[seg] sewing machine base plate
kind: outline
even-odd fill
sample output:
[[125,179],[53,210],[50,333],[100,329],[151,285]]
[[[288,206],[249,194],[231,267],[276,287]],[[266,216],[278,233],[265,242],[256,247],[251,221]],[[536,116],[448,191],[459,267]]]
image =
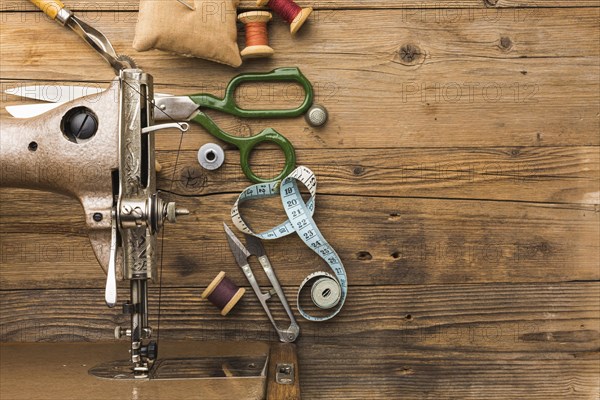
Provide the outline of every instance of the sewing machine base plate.
[[78,343],[0,343],[0,398],[14,400],[27,399],[31,400],[110,399],[163,400],[176,398],[180,400],[193,399],[264,399],[267,381],[265,364],[268,360],[269,344],[261,342],[168,342],[161,340],[158,360],[151,374],[152,379],[127,379],[124,375],[117,379],[99,379],[91,373],[105,371],[105,378],[114,378],[115,367],[120,372],[126,371],[127,363],[113,360],[122,358],[127,352],[127,342]]
[[[245,377],[256,378],[264,377],[268,357],[264,355],[259,356],[235,356],[215,357],[158,359],[148,374],[148,379],[157,380],[182,379],[208,379],[231,378],[241,378]],[[137,379],[133,374],[130,360],[118,360],[97,365],[89,370],[90,375],[103,379],[116,379],[120,380]]]

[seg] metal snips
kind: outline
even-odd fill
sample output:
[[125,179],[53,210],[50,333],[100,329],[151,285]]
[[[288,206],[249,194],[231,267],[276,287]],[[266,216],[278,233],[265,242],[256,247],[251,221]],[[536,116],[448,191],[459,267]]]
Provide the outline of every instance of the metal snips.
[[[243,271],[265,311],[268,317],[278,334],[280,341],[285,342],[291,342],[295,341],[299,334],[300,329],[288,304],[272,266],[265,252],[264,248],[260,239],[250,235],[245,235],[247,247],[243,245],[227,225],[224,223],[224,229],[232,252],[238,264]],[[277,294],[290,320],[290,326],[286,329],[282,329],[275,321],[267,303],[273,294]],[[248,258],[253,255],[257,257],[273,288],[267,292],[263,292],[256,279],[249,264]]]

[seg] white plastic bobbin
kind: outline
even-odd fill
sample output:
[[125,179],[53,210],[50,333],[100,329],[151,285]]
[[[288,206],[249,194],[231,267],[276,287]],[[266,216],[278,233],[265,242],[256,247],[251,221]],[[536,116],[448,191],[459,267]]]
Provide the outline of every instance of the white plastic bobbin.
[[200,147],[198,154],[198,161],[202,167],[208,170],[213,170],[217,169],[223,165],[225,159],[225,155],[223,149],[218,145],[214,143],[207,143]]
[[321,309],[329,309],[335,306],[339,302],[341,295],[341,289],[337,281],[327,277],[319,278],[312,286],[311,291],[311,297],[314,304]]

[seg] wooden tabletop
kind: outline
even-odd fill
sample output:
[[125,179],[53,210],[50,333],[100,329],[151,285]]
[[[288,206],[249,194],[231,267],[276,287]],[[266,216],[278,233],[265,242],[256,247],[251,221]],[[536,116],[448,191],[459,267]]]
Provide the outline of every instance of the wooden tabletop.
[[[279,16],[268,25],[273,59],[248,61],[239,69],[154,51],[136,54],[132,47],[138,3],[132,0],[69,1],[77,14],[109,37],[117,51],[131,55],[154,78],[157,92],[222,94],[225,84],[237,73],[297,65],[316,87],[316,102],[326,106],[331,116],[325,128],[310,128],[301,117],[284,120],[247,120],[211,113],[223,130],[246,137],[271,126],[286,136],[297,149],[298,162],[314,170],[319,183],[315,219],[325,237],[337,249],[349,273],[349,296],[342,312],[330,322],[312,323],[302,320],[298,345],[301,387],[305,399],[387,399],[458,398],[597,399],[600,388],[600,231],[599,4],[594,0],[441,0],[437,1],[327,0],[312,3],[316,11],[294,39]],[[126,323],[126,316],[103,306],[104,276],[89,245],[81,208],[76,201],[57,194],[2,188],[0,218],[0,340],[5,342],[110,341],[115,324]],[[201,169],[195,155],[201,144],[218,141],[194,125],[180,143],[177,131],[157,133],[158,160],[163,166],[158,183],[193,214],[165,228],[162,270],[161,338],[180,340],[275,340],[274,332],[251,289],[226,318],[199,296],[221,269],[238,284],[250,288],[229,250],[222,226],[238,193],[249,184],[239,169],[238,151],[226,145],[226,164],[214,173]],[[0,5],[0,82],[3,90],[23,84],[106,84],[114,77],[111,69],[73,33],[54,24],[24,0],[4,0]],[[289,299],[295,305],[295,290],[307,274],[327,266],[295,236],[264,244]],[[243,88],[237,96],[244,105],[273,106],[299,101],[298,92],[288,85],[261,85]],[[284,216],[276,200],[252,204],[246,210],[258,228],[266,228]],[[259,173],[277,172],[283,159],[277,150],[266,146],[252,156]],[[157,329],[158,283],[151,285],[151,324]],[[2,93],[0,123],[10,118],[3,107],[25,101]],[[126,283],[119,290],[120,299],[128,297]],[[243,0],[240,9],[251,9],[252,1]],[[67,173],[78,174],[77,166],[66,166]]]

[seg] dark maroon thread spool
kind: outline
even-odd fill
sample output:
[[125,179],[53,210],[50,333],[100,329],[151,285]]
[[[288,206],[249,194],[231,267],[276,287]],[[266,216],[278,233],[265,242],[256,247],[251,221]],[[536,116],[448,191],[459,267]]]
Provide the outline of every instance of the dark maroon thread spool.
[[202,299],[207,299],[214,305],[221,310],[221,315],[225,317],[239,301],[245,292],[245,288],[240,288],[227,277],[224,271],[221,271],[209,285],[201,295]]
[[260,7],[267,5],[283,19],[290,24],[290,31],[293,36],[306,21],[312,12],[313,11],[312,7],[302,8],[297,5],[293,0],[257,0],[256,4]]

